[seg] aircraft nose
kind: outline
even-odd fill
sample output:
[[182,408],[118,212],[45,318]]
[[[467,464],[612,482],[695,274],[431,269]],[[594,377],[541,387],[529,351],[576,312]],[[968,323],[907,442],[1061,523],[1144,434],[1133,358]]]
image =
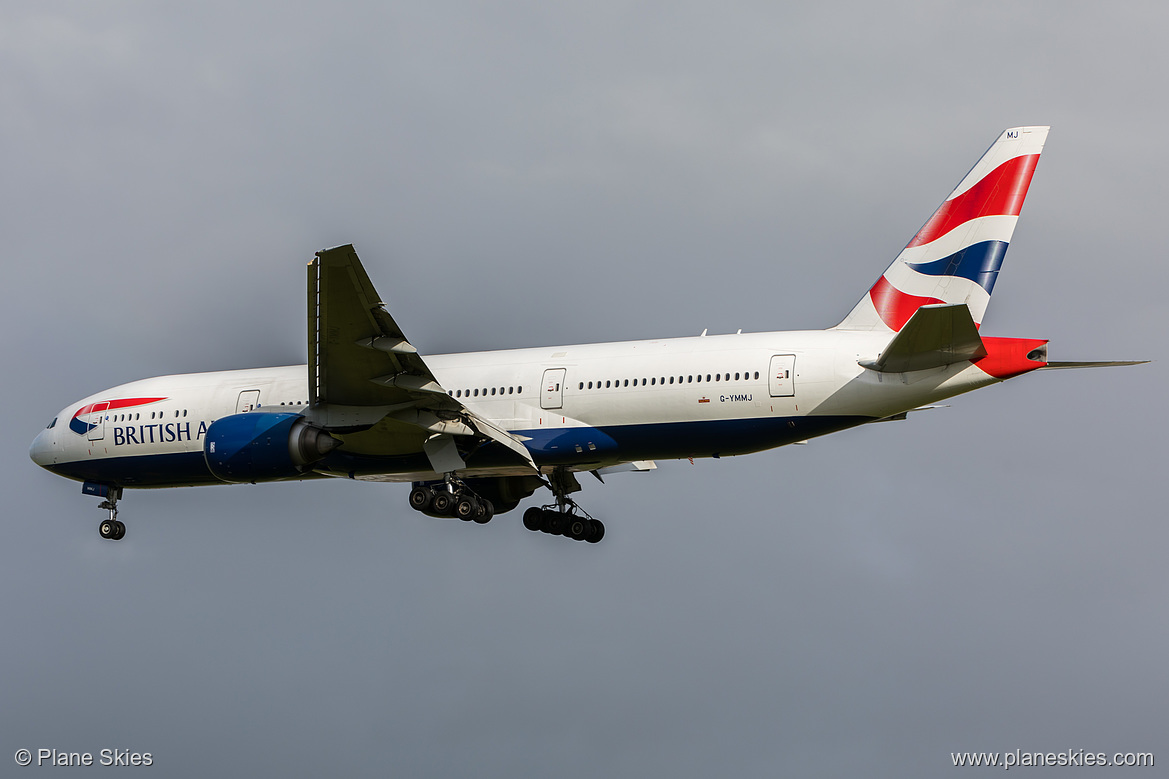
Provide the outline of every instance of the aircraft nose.
[[43,467],[47,467],[54,463],[53,452],[54,448],[53,445],[51,431],[46,429],[41,431],[34,439],[29,450],[29,456],[36,464]]

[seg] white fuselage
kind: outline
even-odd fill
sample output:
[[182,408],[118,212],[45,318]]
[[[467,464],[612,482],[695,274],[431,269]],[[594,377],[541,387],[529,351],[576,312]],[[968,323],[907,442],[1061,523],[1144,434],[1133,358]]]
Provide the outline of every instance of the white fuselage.
[[[442,387],[472,411],[520,437],[539,466],[598,467],[637,460],[733,455],[770,448],[896,415],[919,406],[999,381],[969,361],[911,373],[877,373],[858,364],[875,358],[890,340],[887,333],[826,330],[727,335],[550,347],[429,356],[425,359]],[[171,486],[217,482],[203,463],[203,437],[211,422],[236,413],[281,408],[312,418],[305,365],[155,377],[113,387],[69,405],[34,441],[30,455],[39,463],[70,478],[129,486]],[[360,472],[395,481],[438,477],[417,465],[387,467],[372,460]],[[327,459],[317,472],[355,475],[351,465],[330,466]]]

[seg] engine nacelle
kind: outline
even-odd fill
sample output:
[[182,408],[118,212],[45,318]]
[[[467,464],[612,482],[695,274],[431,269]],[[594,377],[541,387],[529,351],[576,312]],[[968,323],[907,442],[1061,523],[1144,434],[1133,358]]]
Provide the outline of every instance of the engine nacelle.
[[276,480],[294,477],[304,472],[307,466],[321,459],[341,443],[326,432],[307,423],[299,413],[269,413],[254,411],[221,418],[212,423],[206,431],[203,448],[206,462],[212,474],[224,482],[243,483]]

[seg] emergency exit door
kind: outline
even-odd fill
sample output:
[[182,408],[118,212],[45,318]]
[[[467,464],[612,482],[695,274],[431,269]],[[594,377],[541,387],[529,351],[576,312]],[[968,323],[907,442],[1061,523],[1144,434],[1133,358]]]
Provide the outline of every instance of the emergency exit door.
[[541,396],[541,408],[546,409],[560,409],[563,405],[563,385],[566,372],[564,368],[546,369],[543,375],[543,382]]
[[794,369],[795,355],[775,355],[771,359],[769,378],[769,388],[771,397],[791,397],[795,395],[794,384]]

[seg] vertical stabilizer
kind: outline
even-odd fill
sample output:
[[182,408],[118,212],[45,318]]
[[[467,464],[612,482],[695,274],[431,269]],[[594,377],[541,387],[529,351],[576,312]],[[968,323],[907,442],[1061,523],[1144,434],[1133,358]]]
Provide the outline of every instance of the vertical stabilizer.
[[976,325],[981,323],[1049,129],[1048,126],[1010,128],[1004,131],[836,329],[900,331],[921,305],[966,303]]

